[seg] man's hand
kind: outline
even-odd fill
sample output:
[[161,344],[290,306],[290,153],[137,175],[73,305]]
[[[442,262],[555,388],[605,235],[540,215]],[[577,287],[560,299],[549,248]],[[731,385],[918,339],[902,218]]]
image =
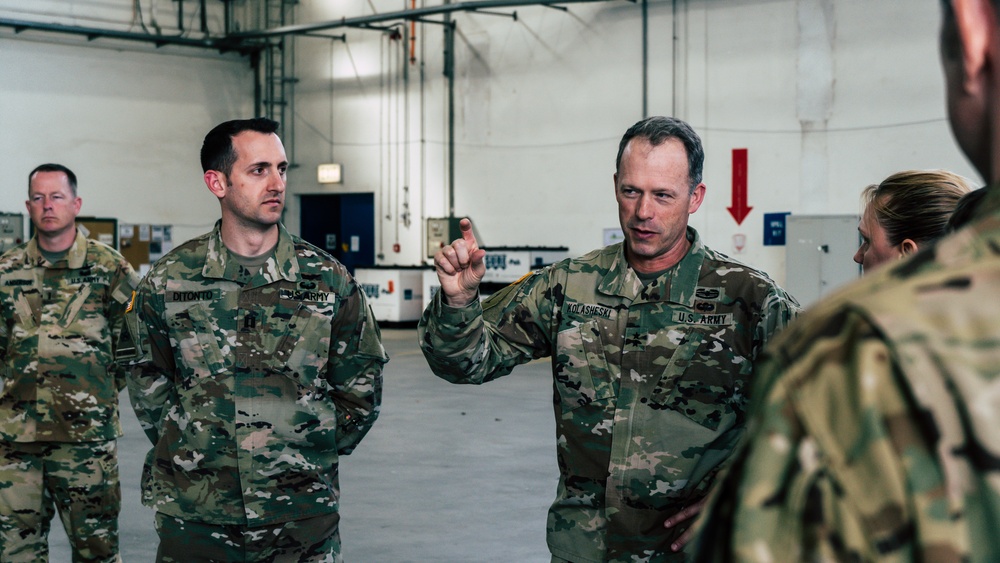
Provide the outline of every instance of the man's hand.
[[684,522],[688,522],[689,526],[676,541],[671,544],[671,549],[675,552],[681,551],[685,545],[689,542],[693,534],[693,529],[690,525],[692,519],[700,513],[706,503],[707,499],[703,498],[695,503],[686,507],[674,515],[664,521],[664,528],[672,528]]
[[485,273],[484,250],[480,249],[473,233],[471,221],[467,218],[460,221],[461,238],[444,247],[435,254],[434,263],[446,304],[456,307],[463,307],[477,298],[478,288]]

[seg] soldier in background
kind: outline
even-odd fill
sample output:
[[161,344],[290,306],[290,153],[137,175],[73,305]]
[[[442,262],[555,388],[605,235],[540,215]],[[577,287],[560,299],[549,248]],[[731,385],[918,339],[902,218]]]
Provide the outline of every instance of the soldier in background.
[[862,266],[865,273],[869,273],[877,267],[913,254],[924,246],[947,234],[949,221],[961,198],[971,191],[965,178],[944,170],[908,170],[892,174],[881,182],[867,186],[862,193],[864,209],[858,228],[862,242],[852,260]]
[[554,561],[593,562],[680,561],[687,519],[696,513],[710,485],[743,432],[745,392],[754,375],[754,359],[770,338],[790,321],[798,305],[766,275],[706,247],[687,220],[702,204],[706,188],[701,179],[704,155],[700,139],[687,124],[674,118],[654,117],[636,123],[621,138],[613,184],[625,241],[554,265],[513,284],[480,304],[478,289],[486,268],[468,219],[461,222],[463,237],[437,253],[434,260],[442,287],[424,313],[419,326],[419,342],[435,374],[451,382],[479,384],[507,374],[517,365],[538,358],[552,356],[560,479],[557,496],[549,511],[547,539]]
[[114,366],[114,339],[139,280],[130,265],[117,251],[80,233],[74,223],[82,204],[75,174],[63,165],[43,164],[29,173],[27,209],[35,232],[30,241],[9,250],[0,259],[0,463],[0,560],[9,563],[47,561],[50,522],[57,509],[71,544],[74,562],[119,562],[118,518],[121,502],[116,439],[122,435],[118,407],[119,392],[126,382]]
[[[213,230],[174,249],[155,264],[142,283],[120,344],[121,360],[130,360],[128,382],[132,404],[153,446],[147,457],[142,480],[142,502],[156,510],[155,520],[160,542],[156,561],[186,563],[209,561],[327,562],[340,560],[338,457],[350,453],[375,422],[380,404],[382,367],[387,360],[375,320],[361,290],[343,266],[322,250],[288,233],[279,222],[284,204],[287,162],[274,120],[260,118],[222,123],[206,135],[201,155],[205,184],[220,202],[222,217]],[[133,354],[126,351],[129,341],[136,346]]]
[[944,20],[940,37],[951,126],[961,148],[990,186],[965,228],[926,247],[911,258],[883,268],[817,306],[785,331],[768,351],[752,396],[749,438],[715,493],[702,522],[694,562],[906,561],[986,563],[1000,560],[1000,349],[1000,118],[1000,0],[952,0],[944,2]]

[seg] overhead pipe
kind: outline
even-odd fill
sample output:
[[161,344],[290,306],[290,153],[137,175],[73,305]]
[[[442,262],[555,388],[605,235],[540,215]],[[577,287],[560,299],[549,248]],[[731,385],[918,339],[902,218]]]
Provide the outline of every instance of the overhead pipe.
[[678,64],[680,59],[678,53],[679,44],[678,5],[678,0],[672,0],[672,57],[671,70],[672,74],[671,87],[672,91],[671,100],[671,116],[677,117],[678,113],[678,105],[677,98],[679,94],[679,90],[677,84],[679,74],[678,69]]
[[445,47],[444,60],[444,73],[447,78],[447,130],[448,176],[448,217],[455,217],[455,110],[454,106],[455,94],[455,59],[454,42],[456,27],[456,23],[451,21],[450,12],[445,14],[446,25],[444,43]]
[[[409,49],[409,61],[412,66],[416,61],[416,21],[411,19],[410,24]],[[416,10],[416,0],[411,0],[411,10]]]
[[642,31],[641,35],[642,47],[642,59],[641,63],[642,67],[642,115],[643,119],[649,116],[648,109],[648,94],[649,88],[648,84],[649,66],[648,47],[649,43],[648,22],[648,7],[647,0],[641,0],[641,25]]
[[271,37],[345,27],[356,27],[386,21],[419,19],[428,16],[497,8],[538,5],[543,6],[574,3],[584,3],[603,2],[609,0],[480,0],[471,2],[448,3],[435,6],[369,15],[324,22],[283,26],[276,29],[239,32],[230,35],[230,37],[242,39]]
[[28,30],[67,34],[71,35],[84,36],[90,41],[101,38],[152,43],[157,47],[169,45],[215,50],[222,52],[234,51],[244,55],[252,54],[262,49],[262,45],[223,37],[198,39],[186,37],[127,32],[122,31],[47,23],[43,23],[12,19],[0,18],[0,28],[12,28],[16,34]]

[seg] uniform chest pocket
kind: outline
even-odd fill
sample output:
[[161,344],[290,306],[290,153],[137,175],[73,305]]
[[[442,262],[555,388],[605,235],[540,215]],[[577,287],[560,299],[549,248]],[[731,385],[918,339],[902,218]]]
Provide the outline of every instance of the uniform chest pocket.
[[602,339],[600,324],[596,321],[589,321],[560,331],[557,335],[557,348],[554,363],[555,388],[564,413],[615,396],[615,387],[614,374],[610,371],[606,355],[605,344]]
[[218,327],[210,312],[204,305],[196,304],[171,311],[172,307],[168,303],[167,320],[172,345],[178,353],[186,373],[196,384],[200,379],[208,378],[227,369],[226,361],[220,343],[224,336],[218,333]]
[[[338,309],[338,302],[309,303],[303,302],[296,306],[293,315],[289,318],[284,334],[277,344],[270,368],[291,378],[301,387],[310,388],[325,387],[325,374],[329,359],[332,334],[332,321]],[[340,351],[348,354],[352,351]]]
[[[37,290],[32,290],[32,300],[28,296],[24,290],[18,287],[9,288],[5,287],[0,292],[0,306],[2,310],[3,321],[9,334],[14,338],[19,338],[18,333],[31,333],[38,325],[38,316],[40,309],[40,300]],[[9,332],[11,328],[15,329],[13,335]]]
[[712,430],[717,430],[723,421],[743,420],[746,399],[743,391],[752,370],[751,363],[734,352],[731,347],[722,340],[712,335],[693,332],[688,334],[672,356],[665,371],[650,396],[649,406],[654,409],[670,409],[678,412],[700,425]]

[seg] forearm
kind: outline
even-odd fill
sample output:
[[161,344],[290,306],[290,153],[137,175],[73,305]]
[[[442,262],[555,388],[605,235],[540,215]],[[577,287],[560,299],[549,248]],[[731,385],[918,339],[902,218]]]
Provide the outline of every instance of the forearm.
[[356,361],[344,368],[351,370],[355,375],[347,378],[335,388],[333,395],[337,413],[337,448],[339,454],[344,455],[351,453],[373,426],[379,415],[382,390],[382,368],[386,360],[374,357],[360,358],[356,357]]
[[485,330],[481,304],[477,300],[464,307],[454,307],[444,304],[442,295],[437,295],[424,312],[418,326],[418,340],[425,357],[434,373],[445,380],[455,383],[482,383],[487,375],[483,370],[484,349],[486,345]]
[[127,371],[127,380],[129,396],[134,411],[144,432],[153,444],[157,443],[159,439],[164,412],[173,394],[171,379],[149,363],[130,365]]
[[382,391],[382,370],[388,359],[381,341],[381,335],[373,313],[360,289],[356,285],[342,303],[332,328],[330,355],[327,380],[332,388],[332,398],[337,412],[337,450],[342,455],[349,454],[366,435],[378,417]]
[[418,327],[418,340],[425,357],[435,374],[449,382],[479,384],[506,375],[516,366],[531,360],[551,355],[552,337],[549,324],[551,317],[551,303],[545,299],[534,299],[536,295],[546,293],[535,286],[527,287],[521,281],[500,291],[481,303],[477,300],[462,308],[451,307],[443,303],[440,295],[436,297],[424,312]]

